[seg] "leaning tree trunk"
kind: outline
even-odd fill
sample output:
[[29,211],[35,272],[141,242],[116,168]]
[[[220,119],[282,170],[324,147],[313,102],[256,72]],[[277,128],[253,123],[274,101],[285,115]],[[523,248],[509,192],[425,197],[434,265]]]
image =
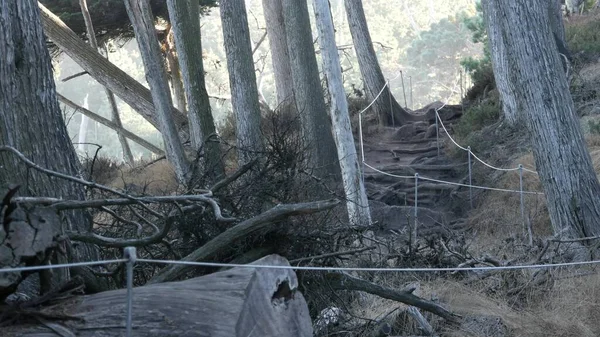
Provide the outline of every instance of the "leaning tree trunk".
[[125,0],[126,8],[134,29],[135,35],[142,57],[146,73],[146,77],[151,90],[153,100],[159,122],[159,124],[166,151],[167,159],[174,168],[177,178],[180,183],[187,183],[189,176],[189,172],[190,168],[185,155],[182,143],[178,136],[176,125],[171,115],[172,102],[165,68],[160,48],[154,27],[154,17],[151,11],[148,0]]
[[[89,43],[91,47],[98,51],[98,46],[92,20],[87,5],[87,0],[79,0],[81,9],[86,27]],[[118,126],[122,128],[122,125],[118,109],[114,95],[107,87],[104,87],[105,93],[111,108],[111,113],[112,121]],[[123,154],[123,158],[127,164],[133,165],[134,161],[133,155],[126,138],[122,135],[118,133],[118,138],[122,148]],[[82,120],[87,118],[86,116],[82,115]]]
[[263,0],[262,2],[268,36],[273,67],[277,98],[277,105],[282,108],[285,102],[293,105],[293,88],[292,75],[287,43],[283,13],[282,0]]
[[[161,130],[150,91],[140,83],[106,59],[82,40],[55,15],[38,2],[46,36],[50,39],[64,52],[101,84],[107,87],[124,101],[156,128]],[[177,126],[183,134],[187,134],[187,116],[171,105],[171,113]]]
[[190,123],[190,130],[192,145],[195,151],[203,151],[205,160],[204,165],[204,171],[213,182],[225,175],[219,142],[209,139],[217,135],[205,82],[202,55],[201,35],[199,17],[199,6],[196,0],[167,0],[172,27],[181,70],[188,104],[188,115]]
[[238,153],[238,160],[240,164],[244,164],[260,156],[264,148],[260,125],[260,107],[250,39],[246,9],[244,0],[221,0],[219,3],[227,62],[233,110],[235,118]]
[[[377,58],[372,42],[363,9],[362,0],[345,0],[345,6],[352,38],[365,88],[367,98],[371,101],[375,99],[386,83],[380,67]],[[394,124],[397,126],[419,119],[417,117],[410,114],[400,106],[387,86],[378,98],[373,106],[374,111],[379,117],[380,124],[386,126],[390,126]]]
[[296,110],[299,115],[304,139],[309,151],[308,155],[309,163],[319,177],[329,177],[339,181],[339,167],[336,148],[332,133],[331,122],[327,115],[327,110],[322,89],[312,36],[307,1],[283,0],[283,12],[287,42],[293,81]]
[[497,90],[498,90],[502,104],[502,109],[504,117],[507,123],[511,125],[516,124],[519,118],[515,96],[516,87],[514,83],[509,80],[509,71],[507,49],[506,42],[499,25],[499,13],[496,5],[484,0],[482,3],[488,35],[490,51],[490,55],[493,66],[494,77]]
[[[52,72],[51,62],[42,28],[37,2],[33,0],[21,0],[19,1],[4,1],[0,7],[0,77],[0,145],[12,146],[23,153],[26,157],[40,166],[74,176],[79,176],[80,166],[74,149],[68,134],[56,96],[56,90]],[[85,198],[83,186],[48,176],[35,170],[29,169],[11,153],[0,151],[0,194],[4,196],[7,186],[15,184],[22,185],[18,193],[33,196],[42,196],[81,200]],[[92,224],[82,211],[78,211],[66,212],[65,223],[54,229],[61,234],[65,231],[91,231]],[[76,261],[90,261],[98,258],[95,246],[84,244],[71,247],[72,256],[66,258]],[[69,274],[63,269],[55,270],[53,282],[62,282],[69,278]],[[62,254],[56,254],[57,258],[54,262],[65,262]]]
[[314,0],[313,4],[319,36],[319,40],[323,61],[323,67],[326,77],[331,97],[330,112],[340,163],[341,172],[346,198],[346,203],[350,224],[357,226],[367,226],[371,224],[371,219],[366,192],[361,176],[360,168],[350,121],[346,96],[343,86],[341,68],[337,47],[335,41],[334,28],[328,0]]
[[[560,67],[560,57],[554,45],[551,31],[547,22],[545,7],[545,0],[485,0],[486,7],[494,7],[498,18],[490,18],[491,11],[485,11],[487,19],[496,22],[505,39],[509,68],[509,80],[521,85],[520,90],[514,91],[515,99],[529,130],[533,146],[536,165],[545,193],[554,232],[561,237],[580,238],[600,235],[600,186],[593,167],[591,158],[587,150],[565,74]],[[497,44],[498,40],[491,40],[491,44]]]

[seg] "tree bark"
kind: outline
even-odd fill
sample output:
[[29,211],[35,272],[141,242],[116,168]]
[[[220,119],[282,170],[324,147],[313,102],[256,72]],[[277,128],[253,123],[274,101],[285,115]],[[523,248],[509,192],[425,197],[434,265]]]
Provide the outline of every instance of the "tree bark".
[[[565,74],[560,68],[560,57],[555,48],[547,48],[554,45],[551,31],[547,22],[545,0],[486,0],[484,4],[495,7],[498,13],[497,24],[504,37],[508,56],[509,78],[511,82],[519,85],[519,90],[514,91],[516,102],[527,124],[532,142],[537,170],[544,189],[554,232],[561,238],[571,238],[592,237],[600,234],[600,184],[595,174],[590,155],[587,150]],[[486,11],[486,19],[490,16],[491,11]],[[490,40],[495,45],[498,40]]]
[[171,22],[181,70],[188,104],[188,113],[192,145],[195,151],[202,151],[204,155],[204,171],[213,183],[225,175],[221,151],[219,142],[208,139],[217,134],[205,82],[202,53],[201,35],[199,17],[199,8],[196,0],[167,0]]
[[293,98],[293,82],[285,28],[283,13],[282,0],[263,0],[262,2],[266,25],[267,35],[269,42],[272,62],[277,96],[277,104],[280,108],[287,104],[294,105]]
[[346,96],[343,86],[340,61],[335,40],[333,22],[328,0],[314,0],[313,4],[319,36],[319,40],[323,62],[323,68],[326,75],[330,96],[331,94],[330,112],[338,154],[345,195],[350,225],[361,226],[371,225],[370,212],[365,188],[361,177],[360,167],[350,121]]
[[235,116],[238,153],[238,161],[241,165],[261,156],[259,154],[265,150],[260,127],[260,107],[258,97],[258,93],[250,40],[247,15],[244,0],[221,0],[219,3],[229,78],[233,112]]
[[153,100],[159,122],[160,130],[163,138],[167,159],[173,165],[178,181],[185,184],[190,177],[190,168],[185,155],[182,143],[178,136],[176,125],[172,117],[171,111],[172,103],[166,72],[160,48],[154,27],[154,18],[149,5],[148,0],[125,0],[126,8],[134,29],[137,43],[139,47],[146,72],[146,77],[150,87]]
[[[132,336],[150,336],[173,337],[184,336],[239,337],[255,336],[308,337],[314,336],[307,304],[299,290],[297,276],[292,269],[277,269],[238,267],[233,269],[183,281],[137,287],[133,289],[132,326]],[[3,327],[2,337],[28,336],[51,336],[48,326],[56,327],[62,336],[100,337],[125,336],[126,299],[128,295],[124,289],[87,296],[72,297],[53,305],[53,312],[73,316],[77,319],[65,321],[53,320],[43,325],[20,320],[18,324]],[[258,265],[268,265],[289,267],[288,261],[277,255],[270,255],[252,263]]]
[[[375,99],[386,83],[375,53],[363,9],[362,0],[345,0],[345,6],[352,38],[365,88],[367,98],[371,101]],[[380,125],[385,126],[399,126],[411,121],[420,120],[417,116],[412,115],[402,108],[393,96],[387,86],[372,106],[379,119]]]
[[[0,7],[0,49],[0,143],[16,148],[31,160],[47,168],[75,176],[79,175],[80,165],[67,131],[57,99],[50,58],[40,20],[40,12],[35,1],[31,0],[5,1]],[[0,154],[0,190],[5,190],[9,184],[21,184],[20,194],[36,196],[46,196],[80,200],[85,199],[85,191],[81,185],[47,176],[34,170],[30,170],[12,154],[4,152]],[[83,232],[91,230],[91,223],[82,211],[65,212],[65,220],[56,231],[62,233],[66,230]],[[78,261],[90,261],[98,258],[95,247],[83,244],[72,248],[72,256],[68,256],[69,260]],[[55,282],[65,281],[70,276],[65,269],[55,270]],[[66,262],[61,255],[58,259],[52,262]]]
[[498,90],[502,104],[502,109],[504,117],[509,125],[514,125],[519,121],[519,116],[517,108],[517,104],[514,94],[516,90],[515,83],[510,82],[508,59],[506,42],[499,25],[499,14],[497,4],[489,1],[482,1],[482,5],[486,24],[489,42],[490,52],[496,86]]
[[[99,51],[92,20],[87,5],[87,0],[79,0],[80,5],[86,27],[89,44],[94,50]],[[117,125],[122,128],[122,124],[120,118],[118,109],[114,95],[105,85],[104,88],[111,110],[112,121]],[[125,137],[120,134],[118,134],[119,141],[121,145],[123,153],[123,158],[126,163],[133,165],[134,161],[133,155]],[[87,118],[86,116],[82,116],[82,119]]]
[[287,38],[288,51],[292,73],[296,110],[299,115],[304,139],[309,151],[308,157],[309,163],[318,177],[339,180],[340,174],[337,153],[331,127],[331,122],[328,117],[313,43],[307,1],[282,0],[283,13]]
[[[101,84],[107,87],[141,115],[156,128],[160,130],[158,120],[150,91],[137,81],[113,64],[84,42],[55,15],[42,5],[38,3],[41,11],[44,28],[44,32],[56,45],[76,62],[96,80]],[[187,118],[182,112],[171,106],[171,113],[177,125],[183,133],[187,133]]]

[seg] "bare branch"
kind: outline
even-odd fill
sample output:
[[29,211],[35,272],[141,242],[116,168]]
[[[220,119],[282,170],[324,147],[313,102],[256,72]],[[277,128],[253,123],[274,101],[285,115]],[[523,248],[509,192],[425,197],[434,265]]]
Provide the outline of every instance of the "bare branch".
[[[255,233],[269,228],[272,224],[283,220],[291,216],[316,213],[326,210],[331,209],[341,202],[338,200],[326,200],[313,202],[294,204],[280,204],[257,216],[244,221],[220,234],[204,245],[182,259],[182,261],[204,261],[214,256],[219,253],[229,249],[235,241],[241,238],[247,237]],[[173,280],[195,267],[187,265],[170,265],[164,268],[149,281],[149,283],[159,283]]]

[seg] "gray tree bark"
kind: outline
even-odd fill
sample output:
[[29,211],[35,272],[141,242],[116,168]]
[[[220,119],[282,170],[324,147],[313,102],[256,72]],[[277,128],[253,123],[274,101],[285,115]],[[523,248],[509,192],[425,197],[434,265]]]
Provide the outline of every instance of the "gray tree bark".
[[219,142],[208,139],[216,134],[216,130],[206,87],[204,75],[198,1],[192,0],[167,0],[170,18],[183,79],[188,105],[188,116],[190,124],[190,132],[192,144],[195,151],[202,151],[204,156],[204,171],[213,182],[224,176],[224,169],[221,151]]
[[371,219],[367,196],[361,176],[360,167],[350,121],[346,96],[343,86],[341,68],[335,37],[333,22],[328,0],[314,0],[313,4],[319,36],[319,41],[323,62],[323,68],[326,75],[330,96],[331,94],[330,112],[338,154],[340,161],[340,166],[346,199],[346,204],[350,225],[365,226],[371,225]]
[[[371,101],[375,99],[386,83],[375,53],[363,9],[362,0],[345,0],[345,6],[352,38],[365,88],[367,98]],[[387,87],[386,87],[378,98],[373,106],[374,111],[379,117],[380,124],[384,126],[389,126],[394,125],[398,126],[420,119],[416,116],[412,115],[400,106]]]
[[508,124],[513,125],[518,122],[519,116],[517,110],[517,103],[514,94],[516,90],[515,84],[510,81],[507,50],[506,42],[499,25],[499,14],[497,4],[487,1],[482,1],[482,5],[484,14],[490,47],[490,53],[496,86],[500,95],[502,105],[502,109],[505,120]]
[[283,0],[282,4],[289,56],[292,73],[295,100],[297,113],[299,114],[303,135],[309,150],[309,162],[319,177],[328,177],[338,180],[340,174],[336,148],[332,133],[331,122],[327,115],[325,102],[312,37],[307,1]]
[[[21,0],[19,1],[4,1],[0,7],[0,77],[0,144],[14,147],[35,163],[49,169],[76,176],[80,174],[80,166],[66,128],[56,96],[56,90],[52,72],[51,62],[42,28],[37,2],[33,0]],[[13,155],[2,151],[0,160],[0,194],[4,194],[9,184],[21,184],[20,195],[43,196],[80,200],[86,197],[82,186],[67,181],[49,177],[37,171],[29,169]],[[92,224],[82,211],[71,211],[65,213],[65,222],[61,228],[56,228],[56,232],[73,231],[90,232]],[[72,255],[67,258],[76,261],[90,261],[98,258],[96,249],[91,245],[82,244],[71,248]],[[66,281],[70,275],[65,269],[55,270],[53,281],[58,282]],[[67,262],[61,253],[54,262]]]
[[[80,5],[86,27],[89,44],[94,50],[98,51],[98,46],[92,20],[87,5],[87,0],[79,0]],[[112,121],[117,125],[122,128],[122,125],[118,109],[114,95],[107,87],[104,87],[105,92],[111,108],[111,113]],[[123,153],[123,158],[127,164],[133,165],[134,161],[133,155],[126,138],[122,135],[118,134],[119,141],[121,145]],[[87,118],[86,116],[82,116],[82,118]]]
[[219,3],[227,62],[233,110],[235,116],[238,153],[238,160],[240,164],[244,164],[258,157],[264,149],[260,126],[260,110],[257,86],[251,47],[246,9],[244,0],[221,0]]
[[282,0],[263,0],[262,3],[266,24],[267,36],[269,41],[271,56],[273,66],[278,106],[283,107],[284,103],[293,105],[293,84],[290,60],[287,43],[282,4]]
[[178,136],[176,125],[172,117],[171,112],[172,102],[165,68],[160,48],[154,27],[154,18],[149,5],[148,0],[125,0],[126,8],[133,27],[146,72],[146,77],[151,90],[153,101],[156,111],[168,161],[173,165],[177,178],[180,183],[187,183],[189,178],[190,168],[185,155],[182,143]]
[[[600,235],[600,186],[593,167],[591,158],[587,150],[565,74],[560,67],[560,57],[555,48],[547,48],[554,45],[545,9],[547,5],[544,0],[487,0],[483,2],[489,7],[494,7],[498,14],[496,19],[490,17],[491,10],[485,11],[488,20],[497,22],[498,28],[505,38],[504,42],[507,50],[509,70],[509,80],[519,85],[519,90],[514,92],[518,108],[527,124],[533,146],[535,160],[540,179],[544,189],[554,232],[561,237],[579,238]],[[490,40],[491,44],[497,44],[498,40]]]
[[[166,59],[169,69],[170,76],[170,80],[172,91],[174,98],[175,107],[186,114],[186,104],[185,93],[183,81],[180,71],[178,60],[176,53],[175,46],[169,43],[168,49],[166,52]],[[193,137],[190,133],[190,138],[193,139]]]
[[[55,15],[38,2],[41,13],[44,32],[56,45],[101,84],[107,87],[155,127],[160,130],[158,120],[150,91],[140,83],[113,64],[84,42]],[[187,117],[180,111],[171,105],[171,113],[177,126],[184,135],[188,133]]]

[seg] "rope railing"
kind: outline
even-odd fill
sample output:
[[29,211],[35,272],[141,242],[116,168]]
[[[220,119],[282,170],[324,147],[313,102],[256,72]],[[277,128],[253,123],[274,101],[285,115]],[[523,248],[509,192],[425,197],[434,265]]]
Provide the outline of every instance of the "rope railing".
[[[398,175],[380,170],[367,163],[365,157],[362,115],[375,104],[375,102],[381,95],[387,87],[391,92],[390,83],[388,79],[375,97],[366,107],[359,112],[359,135],[361,163],[363,167],[362,174],[362,179],[364,184],[366,167],[378,173],[388,176],[400,179],[415,179],[415,204],[415,222],[418,214],[418,202],[417,197],[419,180],[448,185],[468,188],[471,208],[473,207],[473,189],[487,190],[492,191],[510,193],[518,193],[520,196],[520,204],[521,216],[524,229],[529,226],[525,214],[524,195],[544,195],[544,192],[532,191],[525,191],[523,188],[523,173],[526,172],[536,174],[538,173],[534,170],[527,168],[520,164],[515,168],[501,168],[488,163],[472,152],[471,148],[462,146],[450,135],[439,113],[448,103],[455,92],[456,87],[452,89],[448,97],[441,106],[435,109],[436,142],[438,157],[440,154],[440,126],[453,144],[460,149],[468,153],[468,177],[469,183],[467,184],[431,178],[417,173],[413,176]],[[473,159],[491,169],[502,172],[519,172],[519,190],[475,185],[472,182],[472,175]],[[391,99],[390,102],[390,112],[393,116],[393,107]],[[527,231],[531,237],[531,228],[527,228]],[[397,165],[400,167],[405,165]]]
[[190,261],[143,259],[137,259],[135,247],[125,247],[124,252],[124,258],[122,259],[82,262],[63,264],[26,267],[6,268],[0,269],[0,273],[16,272],[86,266],[102,265],[116,263],[125,263],[127,270],[126,276],[127,290],[124,300],[126,309],[126,336],[131,337],[134,318],[133,303],[135,299],[135,292],[133,286],[133,269],[136,263],[144,263],[166,265],[181,265],[203,267],[238,268],[267,269],[303,271],[334,272],[382,272],[405,273],[445,273],[468,272],[476,271],[481,272],[525,270],[536,269],[552,269],[556,268],[590,266],[600,264],[600,260],[595,260],[545,264],[531,264],[496,266],[452,267],[414,267],[408,268],[386,267],[322,267],[314,266],[249,264]]

